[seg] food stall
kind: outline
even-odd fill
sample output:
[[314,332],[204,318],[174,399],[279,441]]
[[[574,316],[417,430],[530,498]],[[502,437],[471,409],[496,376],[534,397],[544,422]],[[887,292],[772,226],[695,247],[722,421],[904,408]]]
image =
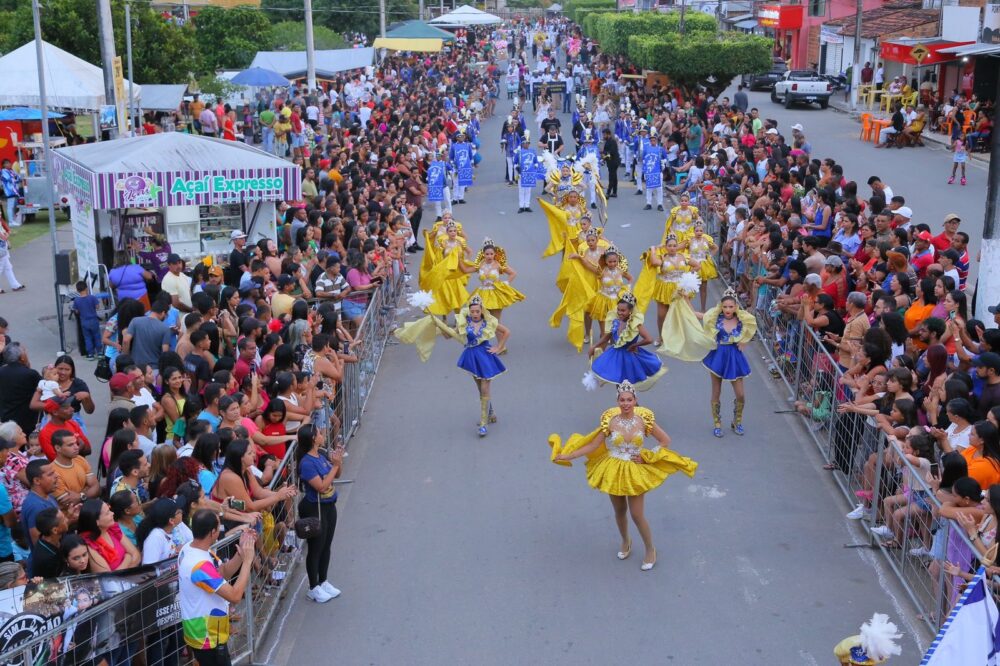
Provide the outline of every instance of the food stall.
[[53,151],[53,168],[62,193],[69,198],[74,241],[79,276],[99,274],[98,265],[113,267],[114,251],[132,249],[148,250],[153,235],[163,236],[173,251],[190,263],[208,258],[214,262],[222,262],[229,251],[232,231],[243,231],[251,243],[276,236],[276,201],[301,199],[301,168],[243,143],[172,132],[64,148]]

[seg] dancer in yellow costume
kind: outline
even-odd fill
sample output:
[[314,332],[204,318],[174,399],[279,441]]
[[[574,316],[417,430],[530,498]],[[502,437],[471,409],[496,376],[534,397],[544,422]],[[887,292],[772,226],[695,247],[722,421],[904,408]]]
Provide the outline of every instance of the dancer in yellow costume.
[[632,278],[628,271],[628,261],[613,244],[600,256],[595,266],[585,259],[581,260],[584,266],[597,276],[597,290],[587,305],[585,322],[586,338],[590,338],[592,321],[598,321],[601,338],[606,334],[605,321],[610,313],[615,310],[619,299],[629,288]]
[[[597,248],[602,251],[612,244],[602,235],[603,229],[593,227],[590,215],[584,215],[579,221],[575,236],[568,237],[563,252],[563,259],[556,280],[556,285],[560,292],[564,292],[568,280],[573,268],[570,264],[588,251],[589,247],[588,237],[592,235],[596,238],[595,243]],[[599,254],[592,259],[595,266],[600,256]],[[596,280],[593,285],[596,290]]]
[[700,220],[694,223],[694,234],[686,243],[683,249],[687,252],[690,263],[697,266],[696,271],[701,279],[700,290],[700,302],[702,311],[706,309],[707,299],[708,282],[718,277],[718,273],[713,256],[716,249],[716,245],[712,237],[704,233],[705,229],[704,223]]
[[[697,468],[696,462],[669,449],[671,439],[658,424],[652,411],[637,404],[635,388],[627,381],[618,386],[618,406],[607,410],[602,414],[599,427],[587,435],[573,434],[564,445],[558,434],[550,435],[551,460],[557,464],[570,465],[572,460],[586,455],[587,480],[590,486],[609,495],[622,543],[616,556],[623,561],[631,554],[632,542],[627,520],[630,513],[643,541],[646,552],[640,569],[647,572],[656,564],[656,552],[649,525],[644,515],[644,495],[657,487],[670,475],[679,471],[693,477]],[[644,443],[650,436],[656,441],[653,447],[645,448]]]
[[444,241],[447,237],[447,224],[454,224],[458,236],[465,238],[464,230],[461,223],[453,220],[453,214],[449,211],[444,211],[441,218],[435,222],[431,229],[424,231],[425,243],[425,252],[421,262],[417,284],[424,285],[427,274],[438,262],[441,258],[438,241]]
[[[462,271],[469,273],[476,273],[480,281],[480,287],[473,293],[473,297],[478,296],[488,312],[499,320],[503,309],[517,302],[525,300],[525,295],[510,285],[516,277],[514,269],[507,264],[507,256],[503,248],[495,244],[490,238],[486,238],[473,264],[462,263]],[[508,281],[501,280],[502,275],[507,275]]]
[[442,315],[457,311],[470,299],[465,286],[469,277],[463,270],[462,265],[465,261],[469,252],[464,239],[458,235],[457,223],[452,221],[445,225],[446,233],[443,239],[439,237],[436,241],[436,249],[439,257],[435,265],[427,272],[425,280],[419,285],[433,294],[434,301],[429,310],[431,314]]
[[[690,269],[698,270],[680,251],[678,239],[670,233],[666,238],[663,245],[651,247],[643,256],[644,265],[636,284],[635,293],[639,305],[640,311],[644,311],[647,304],[651,301],[657,302],[657,332],[662,331],[669,307],[675,299],[678,283],[682,275]],[[661,345],[662,339],[656,342],[657,346]]]
[[665,223],[663,238],[665,239],[669,234],[675,235],[680,243],[684,243],[690,239],[694,233],[694,222],[698,220],[699,212],[697,208],[691,206],[689,194],[680,194],[679,205],[672,208]]
[[537,201],[545,214],[550,234],[550,241],[543,253],[543,258],[557,254],[564,251],[568,240],[574,240],[579,233],[580,220],[587,215],[586,210],[581,201],[579,193],[574,190],[569,190],[554,203],[550,203],[541,198]]

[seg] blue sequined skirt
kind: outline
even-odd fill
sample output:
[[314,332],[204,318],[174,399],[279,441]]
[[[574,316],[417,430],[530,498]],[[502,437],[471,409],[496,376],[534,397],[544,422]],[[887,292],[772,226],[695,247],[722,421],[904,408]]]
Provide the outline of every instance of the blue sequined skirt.
[[488,351],[490,345],[488,341],[472,347],[466,347],[460,356],[457,363],[458,367],[470,373],[477,379],[491,379],[505,372],[506,368],[502,363],[497,355]]
[[751,369],[744,353],[738,349],[737,344],[720,344],[717,348],[709,352],[703,360],[703,366],[713,374],[725,380],[731,381],[749,376],[751,373]]

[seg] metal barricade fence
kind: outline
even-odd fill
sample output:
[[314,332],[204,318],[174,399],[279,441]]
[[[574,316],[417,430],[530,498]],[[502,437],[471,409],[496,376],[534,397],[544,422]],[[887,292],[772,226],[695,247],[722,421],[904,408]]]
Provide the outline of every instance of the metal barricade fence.
[[[932,517],[931,510],[915,509],[901,513],[894,530],[899,548],[888,547],[870,531],[884,521],[883,500],[900,492],[899,476],[908,469],[912,499],[933,509],[941,506],[930,487],[900,452],[898,444],[889,440],[874,418],[851,408],[853,394],[843,383],[844,371],[816,331],[791,314],[781,312],[774,302],[780,290],[769,286],[751,286],[749,293],[744,292],[744,306],[757,317],[759,337],[771,377],[783,381],[792,407],[807,421],[806,430],[832,472],[836,483],[852,506],[859,502],[866,504],[865,522],[870,546],[881,551],[925,623],[936,632],[961,591],[961,580],[945,575],[943,563],[956,557],[960,566],[970,570],[975,553],[963,529],[955,521]],[[717,260],[722,277],[737,284],[743,276],[750,278],[765,274],[762,261],[754,257],[724,256],[721,245]],[[995,585],[992,591],[1000,604],[1000,591]],[[886,451],[894,451],[886,462]]]
[[[59,598],[74,612],[63,612],[64,621],[50,620],[44,629],[0,654],[0,665],[29,666],[49,663],[68,666],[101,656],[114,666],[127,666],[135,658],[144,656],[146,666],[186,666],[195,662],[184,642],[179,618],[178,579],[175,559],[158,563],[156,573],[139,573],[140,582],[120,582],[114,576],[59,579],[38,584],[64,590]],[[256,663],[257,651],[291,586],[298,563],[303,560],[306,544],[293,535],[300,497],[279,502],[261,513],[265,516],[259,531],[257,555],[243,600],[231,607],[230,635],[227,644],[234,663]],[[394,327],[397,301],[406,287],[403,271],[398,272],[374,293],[359,330],[358,362],[345,365],[345,377],[330,408],[341,418],[345,443],[356,432],[384,352]],[[267,487],[273,491],[287,485],[299,487],[294,442],[287,450]],[[229,534],[213,547],[224,561],[234,553],[239,534]],[[83,610],[70,595],[89,594]],[[0,618],[1,625],[13,618]]]

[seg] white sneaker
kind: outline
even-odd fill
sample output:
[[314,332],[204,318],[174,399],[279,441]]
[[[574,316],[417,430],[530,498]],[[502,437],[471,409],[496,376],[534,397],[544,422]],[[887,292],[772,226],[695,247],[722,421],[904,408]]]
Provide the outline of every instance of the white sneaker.
[[925,547],[921,546],[922,547],[914,547],[909,550],[909,554],[914,557],[923,558],[931,556],[931,552]]
[[327,581],[324,581],[319,587],[328,595],[329,599],[337,598],[341,594],[341,590],[340,590]]
[[320,584],[307,592],[306,596],[310,599],[318,603],[326,603],[332,598]]
[[871,529],[872,533],[881,538],[889,539],[894,538],[894,534],[892,530],[885,525],[879,525]]
[[847,518],[853,520],[860,520],[866,515],[867,509],[863,503],[859,503],[854,510],[853,510],[846,515]]

